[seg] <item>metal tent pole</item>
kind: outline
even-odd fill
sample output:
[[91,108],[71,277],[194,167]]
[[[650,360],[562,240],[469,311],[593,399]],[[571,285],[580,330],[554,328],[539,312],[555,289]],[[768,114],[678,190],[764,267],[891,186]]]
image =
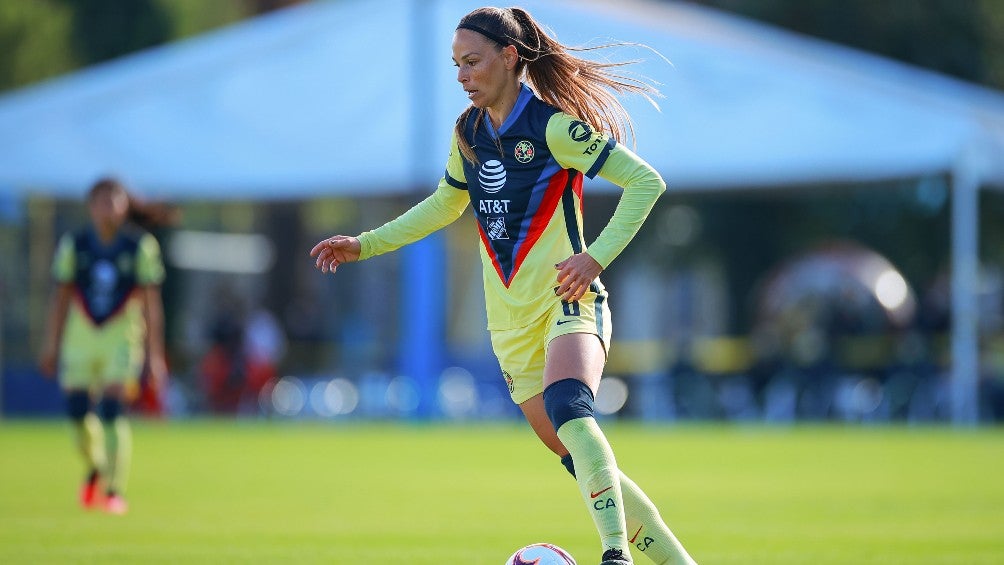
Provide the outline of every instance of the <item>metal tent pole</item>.
[[[446,262],[444,233],[438,232],[403,248],[401,288],[402,301],[399,356],[399,366],[403,374],[412,378],[417,385],[419,402],[414,415],[420,419],[434,418],[439,414],[436,404],[438,380],[445,356]],[[416,0],[411,5],[412,62],[411,101],[409,120],[412,144],[411,165],[411,181],[415,189],[411,194],[424,197],[428,192],[428,183],[421,180],[426,163],[435,157],[426,136],[432,127],[429,109],[430,97],[436,89],[430,83],[434,75],[431,65],[434,41],[430,34],[435,33],[432,2]],[[432,183],[439,179],[427,179]]]
[[979,281],[978,233],[979,229],[979,177],[970,168],[960,163],[953,172],[951,181],[952,199],[951,224],[951,297],[952,311],[951,360],[951,416],[954,424],[962,426],[976,425],[978,416],[979,342],[977,293]]

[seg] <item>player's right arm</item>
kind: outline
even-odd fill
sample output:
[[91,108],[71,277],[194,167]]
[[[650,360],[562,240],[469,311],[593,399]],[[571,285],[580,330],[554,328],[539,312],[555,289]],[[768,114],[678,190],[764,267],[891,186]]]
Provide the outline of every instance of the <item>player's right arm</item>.
[[52,274],[57,284],[51,299],[44,340],[39,360],[39,367],[43,375],[49,377],[54,376],[57,368],[60,346],[71,299],[73,294],[73,278],[75,266],[75,258],[73,238],[68,235],[64,235],[58,245],[52,268]]
[[357,237],[337,235],[318,242],[311,250],[310,255],[316,258],[315,266],[323,272],[332,272],[342,263],[362,260],[393,251],[405,245],[419,240],[451,223],[460,217],[469,203],[462,163],[455,136],[451,141],[451,150],[446,171],[435,192],[397,218],[373,230],[364,232]]
[[55,375],[58,362],[59,350],[73,288],[73,284],[59,284],[53,293],[48,316],[46,334],[39,361],[39,366],[43,375],[49,377]]

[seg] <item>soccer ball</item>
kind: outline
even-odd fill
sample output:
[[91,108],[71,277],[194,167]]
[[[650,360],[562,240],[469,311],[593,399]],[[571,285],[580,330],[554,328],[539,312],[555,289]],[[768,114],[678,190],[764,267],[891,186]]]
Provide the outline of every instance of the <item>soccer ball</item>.
[[526,546],[518,550],[506,561],[505,565],[576,565],[576,561],[568,552],[557,546],[549,543],[535,543]]

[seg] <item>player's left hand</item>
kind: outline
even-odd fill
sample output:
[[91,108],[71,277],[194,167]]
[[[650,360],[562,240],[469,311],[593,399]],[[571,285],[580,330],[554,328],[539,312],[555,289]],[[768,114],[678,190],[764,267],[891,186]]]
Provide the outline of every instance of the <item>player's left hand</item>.
[[159,392],[165,390],[168,376],[168,370],[166,360],[163,355],[151,355],[149,362],[149,373],[151,385]]
[[564,302],[574,302],[583,297],[588,290],[591,283],[599,276],[604,268],[586,252],[573,255],[554,266],[558,270],[557,277],[558,286],[555,292]]

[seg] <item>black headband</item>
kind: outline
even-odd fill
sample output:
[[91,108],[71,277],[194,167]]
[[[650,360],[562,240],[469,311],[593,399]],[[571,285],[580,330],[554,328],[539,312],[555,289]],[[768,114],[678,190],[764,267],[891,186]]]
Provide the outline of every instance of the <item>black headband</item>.
[[456,27],[459,29],[466,29],[474,31],[496,42],[504,47],[514,43],[494,33],[488,31],[478,26],[471,24],[462,23]]

